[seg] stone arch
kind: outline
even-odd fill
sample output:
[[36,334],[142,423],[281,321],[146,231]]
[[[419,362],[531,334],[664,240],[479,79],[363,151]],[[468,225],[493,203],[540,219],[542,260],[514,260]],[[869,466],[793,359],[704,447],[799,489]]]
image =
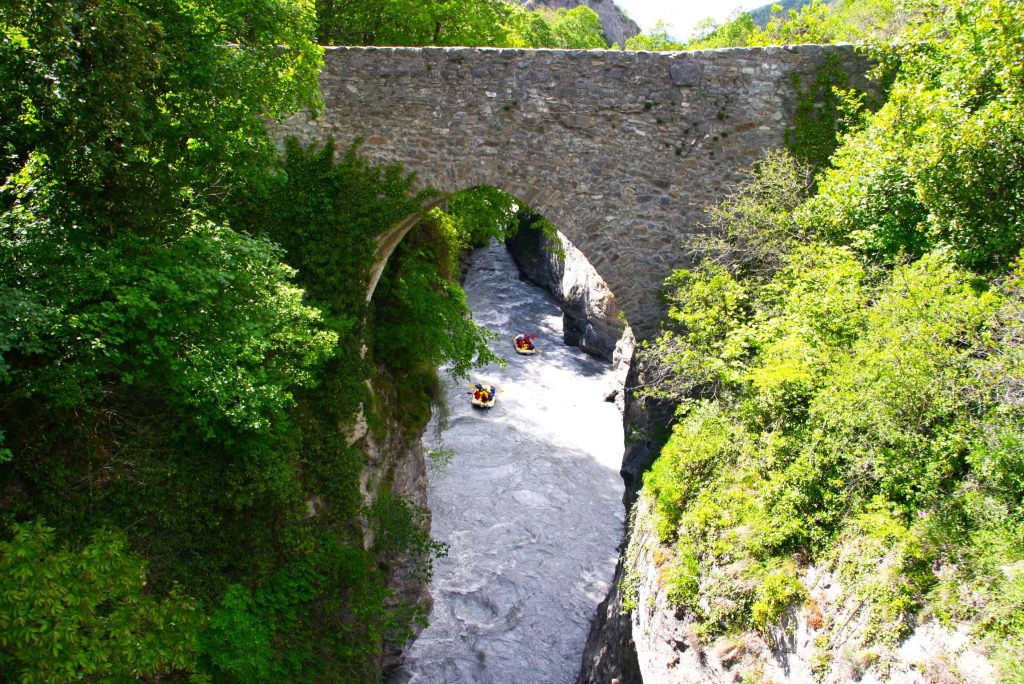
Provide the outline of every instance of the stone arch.
[[418,183],[448,193],[479,185],[491,185],[518,197],[552,221],[587,257],[614,293],[638,337],[649,337],[656,331],[662,312],[657,292],[672,269],[687,266],[687,240],[702,229],[705,207],[716,201],[742,168],[756,160],[765,149],[780,147],[794,114],[798,92],[795,83],[812,81],[827,55],[835,54],[858,87],[867,87],[868,61],[851,47],[806,45],[677,53],[453,48],[327,48],[320,81],[326,107],[318,117],[299,114],[276,126],[276,136],[295,135],[307,145],[333,136],[340,149],[359,137],[365,140],[360,152],[376,164],[398,162],[417,175]]
[[428,201],[422,206],[421,211],[409,215],[375,238],[376,245],[374,259],[370,269],[368,286],[364,301],[369,303],[374,295],[376,287],[391,256],[397,247],[413,227],[421,221],[425,213],[442,204],[446,198],[442,196]]

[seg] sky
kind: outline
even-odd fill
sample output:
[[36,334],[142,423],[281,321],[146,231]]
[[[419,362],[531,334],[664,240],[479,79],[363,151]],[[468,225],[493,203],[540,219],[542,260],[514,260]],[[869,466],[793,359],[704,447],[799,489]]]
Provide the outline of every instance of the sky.
[[669,23],[669,33],[677,39],[682,40],[689,38],[694,27],[699,20],[710,16],[719,21],[725,20],[737,7],[746,10],[769,4],[772,0],[614,0],[617,5],[627,13],[630,18],[637,22],[645,33],[652,29],[657,20],[662,19]]

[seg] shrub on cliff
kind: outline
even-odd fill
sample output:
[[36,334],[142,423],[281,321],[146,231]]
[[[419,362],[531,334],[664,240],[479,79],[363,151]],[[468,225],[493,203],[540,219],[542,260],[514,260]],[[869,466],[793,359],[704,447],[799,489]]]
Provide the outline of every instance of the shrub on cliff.
[[889,94],[889,102],[860,129],[849,135],[832,161],[835,168],[827,172],[821,182],[821,191],[800,214],[801,223],[822,231],[833,242],[852,245],[877,260],[890,262],[905,257],[915,258],[940,245],[950,246],[958,262],[982,273],[1007,267],[1024,245],[1024,91],[1017,56],[1024,42],[1024,10],[1018,2],[958,1],[936,19],[915,29],[893,51],[902,72]]
[[[1020,196],[1018,122],[1024,119],[1016,54],[1023,48],[1021,7],[986,1],[958,4],[909,36],[891,100],[846,137],[816,195],[767,226],[797,224],[799,239],[771,252],[743,246],[758,237],[735,195],[711,213],[719,219],[721,245],[693,272],[676,273],[666,281],[670,312],[665,332],[648,353],[669,384],[649,391],[682,398],[672,437],[644,483],[655,502],[662,541],[678,546],[678,567],[665,570],[670,594],[695,610],[704,633],[765,628],[801,597],[791,582],[812,562],[838,574],[846,597],[866,619],[865,638],[890,649],[924,616],[970,625],[976,638],[990,645],[1007,681],[1018,675],[1024,600],[1018,569],[1024,562],[1021,509],[1022,335]],[[838,632],[826,619],[819,644],[825,669]],[[761,178],[739,194],[753,203],[765,184]],[[757,258],[723,260],[730,248]],[[922,46],[921,30],[936,39]]]
[[[866,281],[859,263],[846,251],[815,245],[795,252],[767,287],[752,291],[751,313],[721,334],[721,339],[743,342],[709,349],[683,343],[654,348],[669,364],[693,356],[684,366],[729,367],[729,386],[713,394],[683,401],[672,436],[645,480],[645,492],[655,497],[659,532],[666,543],[679,543],[682,557],[697,557],[701,600],[696,606],[708,632],[754,626],[762,631],[781,605],[767,581],[788,557],[833,564],[878,622],[876,635],[897,635],[922,606],[942,603],[929,594],[937,585],[930,567],[976,567],[992,550],[972,542],[975,534],[998,536],[1003,562],[1011,564],[1024,558],[1012,540],[1022,521],[1010,512],[1008,526],[992,529],[985,506],[1007,510],[997,497],[1020,475],[1005,455],[1019,443],[1020,431],[1008,428],[1001,415],[1019,415],[1019,405],[1010,404],[979,381],[991,366],[1013,367],[1011,386],[1020,378],[1019,348],[992,344],[993,332],[1006,326],[1007,312],[1020,306],[1019,295],[992,286],[979,288],[974,276],[950,263],[949,256],[939,252]],[[880,507],[914,539],[906,565],[891,568],[893,584],[875,584],[872,556],[860,546],[879,529],[856,521]],[[748,612],[718,614],[722,605],[747,606]],[[986,581],[1008,588],[1012,578],[987,575]],[[677,297],[697,297],[692,287],[677,291]],[[739,574],[721,574],[721,567],[734,567]],[[682,587],[669,589],[686,596],[693,592]],[[960,576],[964,586],[977,579]],[[693,583],[692,572],[679,576]]]

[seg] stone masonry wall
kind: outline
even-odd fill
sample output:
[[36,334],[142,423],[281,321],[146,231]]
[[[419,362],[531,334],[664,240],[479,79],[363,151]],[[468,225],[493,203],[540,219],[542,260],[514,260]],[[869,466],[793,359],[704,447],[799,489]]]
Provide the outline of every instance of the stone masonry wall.
[[652,335],[662,314],[657,292],[666,274],[686,264],[686,243],[704,222],[704,208],[719,199],[740,168],[753,162],[766,148],[780,147],[795,110],[794,73],[808,84],[828,52],[837,54],[856,85],[865,86],[866,59],[848,46],[791,46],[674,53],[501,49],[328,47],[320,81],[326,108],[316,120],[300,114],[275,127],[278,139],[291,134],[310,144],[333,136],[342,150],[359,136],[365,140],[361,152],[374,162],[400,162],[417,176],[419,185],[451,192],[487,183],[524,200],[558,227],[587,257],[614,294],[639,339]]

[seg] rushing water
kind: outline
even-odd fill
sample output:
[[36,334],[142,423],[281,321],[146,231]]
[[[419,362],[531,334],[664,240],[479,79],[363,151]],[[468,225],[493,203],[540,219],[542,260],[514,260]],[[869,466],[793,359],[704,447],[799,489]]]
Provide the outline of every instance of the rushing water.
[[[433,514],[432,537],[450,544],[449,557],[437,560],[431,589],[435,602],[429,625],[417,639],[392,683],[568,684],[575,681],[591,619],[612,578],[623,524],[622,483],[618,473],[623,447],[622,420],[614,405],[602,399],[614,384],[609,365],[561,343],[561,313],[551,295],[518,279],[516,267],[504,247],[495,244],[476,251],[464,286],[475,321],[503,336],[492,348],[509,362],[506,368],[486,367],[472,377],[494,383],[503,390],[492,410],[471,408],[468,383],[447,380],[448,421],[430,426],[425,439],[428,448],[452,449],[456,455],[444,467],[432,468],[428,500]],[[521,356],[514,353],[510,338],[520,332],[536,332],[541,355]]]

